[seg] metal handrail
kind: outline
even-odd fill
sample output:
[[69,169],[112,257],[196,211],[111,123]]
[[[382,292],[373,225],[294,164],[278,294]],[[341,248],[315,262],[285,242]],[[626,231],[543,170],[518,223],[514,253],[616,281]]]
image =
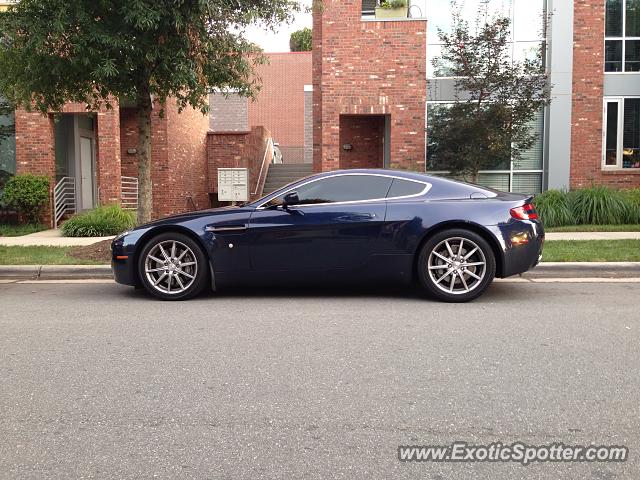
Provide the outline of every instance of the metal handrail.
[[58,229],[58,223],[66,213],[76,213],[76,196],[75,177],[62,177],[55,186],[53,191],[54,197],[54,210],[53,214],[54,220],[54,228]]
[[123,209],[128,209],[137,210],[138,206],[138,198],[139,192],[138,177],[121,176],[121,205]]
[[257,195],[259,187],[261,183],[263,172],[265,170],[265,166],[269,150],[271,150],[273,158],[273,151],[274,147],[273,140],[270,136],[267,141],[267,145],[266,145],[263,158],[258,177],[256,182],[255,189],[253,192],[253,195]]

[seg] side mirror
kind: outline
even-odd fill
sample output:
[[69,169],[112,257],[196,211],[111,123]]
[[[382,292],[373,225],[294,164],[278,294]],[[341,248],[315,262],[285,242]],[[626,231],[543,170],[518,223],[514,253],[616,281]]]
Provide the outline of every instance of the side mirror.
[[296,191],[292,191],[285,195],[283,199],[283,207],[286,208],[289,206],[298,204],[299,203],[299,199],[298,195]]

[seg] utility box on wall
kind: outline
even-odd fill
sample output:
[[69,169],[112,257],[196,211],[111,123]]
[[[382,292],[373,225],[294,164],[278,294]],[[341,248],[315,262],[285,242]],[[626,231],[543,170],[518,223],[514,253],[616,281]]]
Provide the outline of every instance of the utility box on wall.
[[218,201],[245,202],[249,200],[249,172],[247,168],[218,168]]

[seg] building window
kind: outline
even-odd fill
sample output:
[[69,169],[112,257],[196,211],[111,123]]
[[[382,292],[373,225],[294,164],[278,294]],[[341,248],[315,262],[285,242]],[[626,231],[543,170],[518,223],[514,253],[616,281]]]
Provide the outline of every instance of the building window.
[[640,72],[640,0],[606,0],[605,36],[605,72]]
[[[537,134],[535,143],[529,150],[525,151],[517,161],[507,158],[493,169],[480,171],[478,177],[478,183],[484,186],[501,190],[528,194],[541,192],[543,187],[543,148],[544,116],[541,111],[531,123],[530,128]],[[426,163],[428,172],[444,176],[450,176],[436,157],[438,149],[443,147],[433,135],[434,125],[439,121],[446,121],[446,115],[442,115],[444,109],[449,108],[451,102],[427,102],[427,158]],[[460,180],[469,180],[464,178]]]
[[[490,19],[497,15],[510,18],[511,24],[510,41],[509,45],[511,58],[519,62],[527,58],[536,58],[539,51],[544,45],[544,24],[546,0],[462,0],[457,3],[463,19],[467,21],[472,29],[481,21]],[[438,33],[439,29],[449,34],[451,27],[451,0],[426,0],[426,10],[428,19],[427,26],[427,78],[434,78],[451,77],[450,67],[441,63],[437,66],[433,66],[433,60],[441,56],[442,45]],[[486,13],[485,19],[478,18],[478,13],[484,9]]]
[[14,115],[12,114],[0,115],[0,191],[2,190],[7,180],[16,173],[16,147],[15,134]]
[[602,164],[604,169],[613,169],[640,168],[640,97],[609,97],[604,99],[603,156]]

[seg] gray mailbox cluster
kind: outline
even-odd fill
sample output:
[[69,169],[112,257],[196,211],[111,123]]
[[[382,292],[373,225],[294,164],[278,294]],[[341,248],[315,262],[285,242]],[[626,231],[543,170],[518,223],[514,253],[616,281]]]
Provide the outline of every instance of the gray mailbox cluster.
[[245,202],[249,200],[249,172],[247,168],[218,168],[218,201]]

